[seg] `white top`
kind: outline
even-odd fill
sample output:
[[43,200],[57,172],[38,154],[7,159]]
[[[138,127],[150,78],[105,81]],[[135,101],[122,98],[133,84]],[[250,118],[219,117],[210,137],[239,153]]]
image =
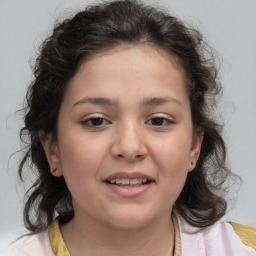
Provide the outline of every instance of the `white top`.
[[55,256],[52,250],[49,238],[48,231],[44,231],[44,232],[34,235],[29,236],[25,236],[15,242],[15,243],[11,244],[9,248],[4,252],[0,254],[0,256]]
[[[178,255],[185,256],[256,256],[256,250],[243,244],[239,236],[235,232],[231,224],[223,220],[220,220],[213,225],[203,229],[194,227],[190,225],[183,219],[179,216],[176,215],[180,232],[181,254],[179,252]],[[43,231],[45,232],[30,236],[25,236],[10,246],[6,252],[0,254],[2,256],[54,256],[51,246],[48,231]]]
[[194,227],[190,225],[183,219],[179,216],[176,216],[178,220],[180,231],[181,246],[182,256],[256,256],[256,250],[243,244],[239,236],[235,232],[231,224],[232,223],[227,222],[222,219],[215,223],[215,224],[204,229]]

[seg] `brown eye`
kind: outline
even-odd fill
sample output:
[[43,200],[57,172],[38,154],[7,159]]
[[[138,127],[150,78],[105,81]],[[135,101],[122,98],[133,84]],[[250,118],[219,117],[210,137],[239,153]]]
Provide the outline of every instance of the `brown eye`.
[[161,126],[168,125],[172,124],[172,121],[168,119],[160,117],[156,117],[151,119],[147,122],[151,125],[156,126]]
[[83,126],[84,125],[91,126],[101,126],[109,123],[110,122],[106,120],[106,119],[98,117],[94,117],[96,118],[90,118],[86,120],[82,121]]
[[152,126],[153,125],[159,126],[163,124],[164,120],[163,118],[155,118],[151,119]]

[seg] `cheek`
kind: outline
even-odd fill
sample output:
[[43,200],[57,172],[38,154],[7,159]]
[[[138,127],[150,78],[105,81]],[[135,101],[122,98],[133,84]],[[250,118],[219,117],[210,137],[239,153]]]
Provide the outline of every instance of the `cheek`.
[[81,204],[85,201],[89,200],[93,196],[92,191],[95,191],[96,184],[98,179],[99,162],[98,160],[100,156],[98,156],[99,153],[96,149],[98,148],[92,148],[89,143],[83,143],[80,139],[80,142],[73,143],[73,141],[68,143],[62,143],[61,160],[61,166],[64,178],[71,194],[73,199]]
[[70,136],[67,135],[64,140],[61,141],[60,146],[61,151],[60,152],[60,158],[61,166],[63,173],[67,178],[71,176],[72,173],[72,179],[80,179],[84,180],[85,178],[90,176],[96,173],[101,163],[100,159],[104,158],[103,157],[104,151],[104,147],[102,144],[78,134],[75,137],[74,135]]
[[184,185],[187,176],[190,159],[190,147],[189,138],[185,138],[185,136],[182,137],[177,137],[168,139],[154,147],[155,162],[159,171],[159,182],[163,184],[162,188],[165,195],[174,202],[179,195]]
[[187,135],[179,136],[171,136],[167,139],[163,140],[162,143],[155,144],[152,148],[153,152],[154,151],[153,155],[155,156],[155,161],[163,168],[159,168],[167,172],[175,174],[179,174],[181,172],[188,171],[188,164],[190,160],[190,150],[191,146],[190,137],[189,139]]

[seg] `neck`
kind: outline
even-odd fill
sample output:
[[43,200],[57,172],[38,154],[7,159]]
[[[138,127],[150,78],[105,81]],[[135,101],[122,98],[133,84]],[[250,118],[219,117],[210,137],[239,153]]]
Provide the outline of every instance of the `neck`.
[[135,229],[123,229],[106,226],[94,221],[82,220],[76,217],[69,222],[61,226],[61,230],[64,240],[69,251],[72,256],[88,255],[103,256],[115,256],[119,255],[126,256],[135,256],[139,255],[156,256],[173,256],[174,240],[174,228],[169,214],[164,216],[145,226]]

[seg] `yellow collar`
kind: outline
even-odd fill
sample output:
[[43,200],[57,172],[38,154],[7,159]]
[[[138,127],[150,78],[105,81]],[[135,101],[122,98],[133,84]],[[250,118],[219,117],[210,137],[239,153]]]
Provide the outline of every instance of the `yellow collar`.
[[255,249],[256,251],[256,228],[254,227],[249,226],[236,223],[231,223],[233,228],[235,231],[237,233],[244,244]]
[[[59,223],[57,219],[56,218],[48,228],[49,237],[52,249],[55,255],[56,256],[70,256],[70,255],[64,242],[61,232],[60,233]],[[172,215],[172,221],[174,226],[175,236],[175,249],[174,256],[181,256],[181,252],[180,235],[178,223],[176,218],[175,215]]]
[[55,255],[56,256],[70,256],[70,255],[64,242],[62,235],[60,231],[58,219],[55,219],[52,223],[48,228],[49,237],[52,249]]

